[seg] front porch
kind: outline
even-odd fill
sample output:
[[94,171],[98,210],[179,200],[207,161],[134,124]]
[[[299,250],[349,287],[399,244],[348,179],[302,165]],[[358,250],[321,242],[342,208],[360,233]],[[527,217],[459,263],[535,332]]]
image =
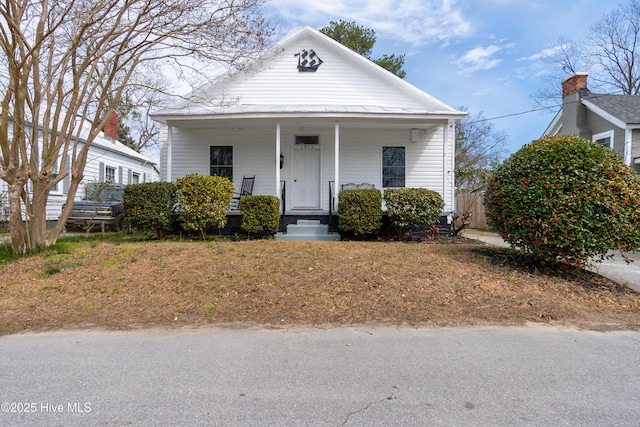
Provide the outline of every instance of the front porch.
[[[281,211],[280,232],[284,233],[299,220],[316,220],[327,226],[329,233],[338,233],[338,195],[343,189],[364,188],[424,187],[439,192],[445,201],[444,216],[453,211],[453,151],[450,147],[454,138],[453,122],[447,118],[431,119],[413,117],[412,121],[406,118],[380,119],[375,123],[365,120],[343,122],[283,120],[276,122],[235,121],[225,122],[208,121],[170,124],[167,128],[167,144],[162,147],[163,180],[171,181],[191,173],[224,175],[234,181],[237,195],[242,192],[244,178],[253,178],[252,195],[271,195],[279,198]],[[223,232],[230,235],[239,232],[240,224],[239,212],[235,203],[230,213],[229,223]]]
[[445,201],[445,211],[453,211],[453,151],[450,147],[454,139],[453,121],[446,119],[432,120],[389,120],[346,122],[324,122],[292,121],[272,123],[238,122],[228,123],[205,122],[195,123],[175,123],[167,127],[167,143],[161,147],[162,179],[168,181],[193,173],[205,175],[212,174],[229,177],[236,184],[236,193],[240,192],[243,177],[255,177],[253,195],[272,195],[279,198],[285,216],[318,212],[330,215],[337,209],[337,197],[345,185],[366,183],[379,189],[403,187],[423,187],[438,191]]

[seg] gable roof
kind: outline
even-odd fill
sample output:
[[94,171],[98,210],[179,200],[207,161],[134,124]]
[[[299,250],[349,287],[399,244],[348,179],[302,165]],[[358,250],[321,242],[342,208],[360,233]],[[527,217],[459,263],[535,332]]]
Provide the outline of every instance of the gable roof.
[[104,132],[101,131],[93,141],[91,145],[94,147],[99,147],[108,151],[137,160],[141,162],[156,165],[154,164],[158,163],[148,158],[139,152],[131,148],[118,140],[112,140],[104,136]]
[[[158,163],[150,159],[144,155],[121,142],[117,140],[113,140],[105,136],[104,131],[100,131],[94,139],[91,144],[92,147],[101,148],[107,151],[111,152],[145,163],[155,165]],[[83,120],[78,117],[79,124],[77,124],[74,133],[79,129],[80,133],[80,143],[85,144],[91,128],[91,122],[87,120]],[[13,121],[11,117],[9,117],[9,121],[11,128],[13,125]],[[34,123],[29,123],[30,127]]]
[[599,109],[626,125],[633,124],[640,124],[640,96],[636,95],[604,95],[592,94],[582,98],[583,103],[588,107],[593,110]]
[[[307,26],[289,35],[263,53],[259,59],[250,64],[243,71],[221,76],[214,82],[197,89],[189,97],[168,108],[151,114],[152,119],[165,123],[170,120],[220,118],[265,118],[306,116],[328,118],[383,116],[427,118],[461,118],[467,113],[458,111],[410,84],[320,32]],[[298,72],[299,53],[312,50],[322,61],[316,72]]]

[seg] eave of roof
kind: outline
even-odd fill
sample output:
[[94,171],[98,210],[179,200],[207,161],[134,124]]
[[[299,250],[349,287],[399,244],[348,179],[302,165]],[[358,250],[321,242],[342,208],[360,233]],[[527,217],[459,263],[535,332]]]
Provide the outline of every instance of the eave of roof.
[[640,124],[640,96],[636,95],[627,95],[593,94],[582,98],[582,101],[585,106],[599,115],[620,127],[623,128],[629,125],[636,125]]
[[[143,163],[156,165],[157,163],[119,141],[110,139],[104,136],[104,132],[101,130],[91,143],[91,147],[98,147],[114,153],[128,157],[143,162]],[[85,144],[91,125],[89,121],[85,120],[80,120],[82,128],[80,130],[80,137],[79,142]],[[9,117],[9,122],[12,126],[13,121],[11,117]],[[38,125],[40,130],[44,129],[39,123]],[[34,125],[30,121],[29,126]],[[75,129],[73,133],[77,133]]]
[[230,107],[204,108],[180,109],[168,115],[166,111],[153,115],[153,119],[158,121],[188,119],[206,119],[210,120],[221,119],[246,118],[296,118],[305,117],[310,118],[314,117],[321,118],[369,118],[385,116],[391,118],[412,117],[421,116],[425,118],[435,118],[433,117],[461,119],[468,113],[461,111],[442,110],[438,111],[395,107],[387,107],[375,105],[293,105],[289,106],[261,105],[238,105]]

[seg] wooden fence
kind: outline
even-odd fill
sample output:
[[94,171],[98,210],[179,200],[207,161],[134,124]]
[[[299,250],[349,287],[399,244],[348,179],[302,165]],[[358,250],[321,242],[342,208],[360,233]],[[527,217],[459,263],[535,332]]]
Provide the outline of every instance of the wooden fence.
[[457,196],[458,214],[461,215],[466,212],[470,212],[470,228],[483,230],[488,228],[484,205],[483,204],[484,192],[476,191],[478,192],[462,193],[458,193]]

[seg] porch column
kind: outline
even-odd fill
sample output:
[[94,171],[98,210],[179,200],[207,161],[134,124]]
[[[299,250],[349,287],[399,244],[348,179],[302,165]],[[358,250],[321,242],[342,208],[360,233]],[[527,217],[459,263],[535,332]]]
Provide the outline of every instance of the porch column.
[[631,166],[633,161],[632,157],[633,131],[629,128],[625,128],[624,155],[624,163],[629,166]]
[[[340,131],[339,122],[335,122],[334,150],[334,198],[338,198],[339,188],[339,155],[340,135]],[[329,203],[333,203],[332,199]]]
[[[277,123],[276,126],[275,155],[275,193],[276,197],[280,198],[281,194],[280,193],[280,187],[281,175],[280,164],[281,142],[281,127],[280,123]],[[282,203],[284,204],[285,202],[283,199]]]
[[166,178],[167,182],[171,182],[172,180],[172,175],[171,171],[172,167],[172,127],[169,123],[168,126],[168,131],[167,129],[168,134],[167,143],[168,141],[167,154],[167,167]]
[[446,192],[447,184],[447,171],[448,167],[447,162],[447,144],[449,137],[449,123],[444,126],[443,135],[443,155],[442,160],[443,158],[443,190],[442,195],[445,203],[445,207],[447,204],[447,190]]
[[450,201],[448,218],[449,222],[453,220],[452,213],[456,211],[457,202],[456,199],[455,174],[455,153],[456,129],[454,120],[449,120],[447,128],[449,129],[449,133],[448,137],[450,138],[451,144],[449,144],[450,150],[450,160],[448,168],[445,172],[446,179],[445,184],[446,186],[448,181],[450,193]]

